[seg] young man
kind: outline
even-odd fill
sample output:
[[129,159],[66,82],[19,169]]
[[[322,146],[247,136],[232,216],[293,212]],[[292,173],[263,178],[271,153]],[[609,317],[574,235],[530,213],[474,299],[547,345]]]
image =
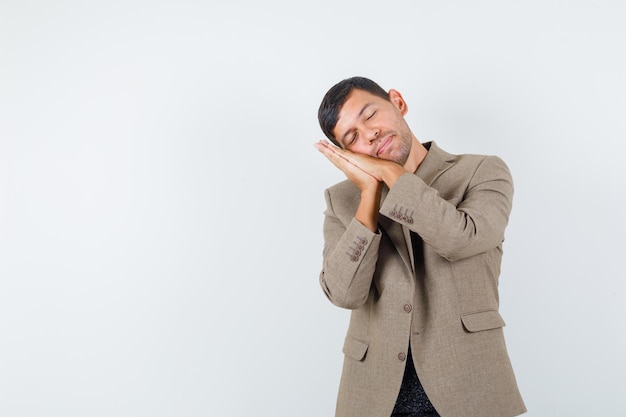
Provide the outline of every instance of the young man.
[[336,417],[430,416],[453,417],[512,417],[526,411],[516,383],[505,345],[502,328],[504,323],[499,313],[498,284],[505,228],[512,205],[513,185],[509,171],[503,161],[493,156],[448,154],[433,142],[421,144],[403,119],[409,108],[397,90],[386,91],[368,78],[355,77],[341,81],[328,91],[321,104],[318,116],[322,130],[334,145],[322,140],[314,146],[349,178],[326,190],[323,263],[320,281],[324,293],[335,305],[352,310],[349,327],[343,348],[344,364],[337,402]]

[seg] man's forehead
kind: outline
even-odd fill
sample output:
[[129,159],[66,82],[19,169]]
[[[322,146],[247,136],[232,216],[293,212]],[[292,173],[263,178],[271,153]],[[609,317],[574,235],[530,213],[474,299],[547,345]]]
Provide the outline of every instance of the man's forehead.
[[369,103],[380,99],[380,97],[361,89],[353,89],[345,101],[340,110],[339,115],[340,117],[343,113],[346,115],[351,112],[359,112],[363,106]]

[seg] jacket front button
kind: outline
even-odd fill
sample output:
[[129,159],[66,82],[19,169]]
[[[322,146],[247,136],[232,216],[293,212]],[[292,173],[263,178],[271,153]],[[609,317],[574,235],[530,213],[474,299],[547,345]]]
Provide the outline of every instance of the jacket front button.
[[405,361],[406,357],[405,353],[401,352],[398,355],[398,359],[401,361]]
[[407,313],[411,312],[412,308],[413,307],[409,304],[405,304],[403,307],[403,310]]

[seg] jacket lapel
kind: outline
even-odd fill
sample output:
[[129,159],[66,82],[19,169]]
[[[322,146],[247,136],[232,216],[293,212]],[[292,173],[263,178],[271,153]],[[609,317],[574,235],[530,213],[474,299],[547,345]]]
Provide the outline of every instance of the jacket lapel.
[[[419,166],[415,174],[424,181],[426,185],[430,186],[438,177],[455,164],[454,160],[454,156],[440,149],[433,140],[433,142],[423,144],[429,149],[426,157]],[[414,274],[414,260],[410,229],[381,214],[379,218],[379,224],[381,228],[390,238],[399,254],[409,270]],[[381,198],[382,203],[390,190],[385,186],[382,191]]]

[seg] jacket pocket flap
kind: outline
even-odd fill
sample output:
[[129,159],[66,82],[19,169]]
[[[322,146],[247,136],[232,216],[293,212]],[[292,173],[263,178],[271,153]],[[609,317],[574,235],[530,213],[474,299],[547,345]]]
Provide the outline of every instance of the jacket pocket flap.
[[366,342],[349,337],[346,337],[343,348],[343,353],[347,356],[351,358],[359,361],[363,360],[365,356],[368,349],[368,345]]
[[461,316],[462,323],[467,331],[472,332],[501,328],[505,326],[505,323],[498,311],[494,310],[486,311],[466,314]]

